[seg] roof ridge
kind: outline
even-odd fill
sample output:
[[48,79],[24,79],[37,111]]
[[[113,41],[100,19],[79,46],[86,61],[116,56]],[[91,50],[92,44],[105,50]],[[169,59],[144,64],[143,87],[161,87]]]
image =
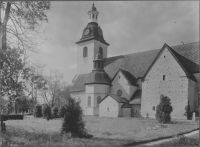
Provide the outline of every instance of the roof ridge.
[[[122,57],[134,54],[147,52],[150,51],[161,50],[162,48],[162,47],[159,49],[155,49],[143,51],[133,53],[121,55],[114,56],[105,58],[104,59],[112,58],[117,57],[124,56]],[[171,46],[166,43],[164,44],[166,44],[173,49],[173,47],[176,47],[186,45],[195,43],[199,43],[199,41],[195,41],[197,42],[185,43],[187,44],[182,44]]]
[[[183,44],[178,45],[170,46],[171,48],[174,47],[186,45],[190,44],[199,43],[199,41],[195,42],[194,42]],[[169,45],[168,44],[168,46],[169,46]]]

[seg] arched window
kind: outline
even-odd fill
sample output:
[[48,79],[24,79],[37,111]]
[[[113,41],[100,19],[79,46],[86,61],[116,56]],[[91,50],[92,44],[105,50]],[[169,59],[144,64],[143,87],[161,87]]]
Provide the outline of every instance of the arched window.
[[103,57],[103,51],[102,47],[99,47],[99,52]]
[[97,105],[99,105],[101,101],[101,96],[98,96],[97,99]]
[[93,17],[94,19],[95,17],[94,13],[93,15],[92,13]]
[[88,107],[91,107],[91,97],[89,95],[88,100]]
[[88,48],[86,47],[84,47],[83,50],[83,56],[84,58],[87,57],[88,52]]
[[97,16],[96,14],[96,20],[97,18],[98,14]]
[[155,106],[153,106],[153,110],[155,110]]

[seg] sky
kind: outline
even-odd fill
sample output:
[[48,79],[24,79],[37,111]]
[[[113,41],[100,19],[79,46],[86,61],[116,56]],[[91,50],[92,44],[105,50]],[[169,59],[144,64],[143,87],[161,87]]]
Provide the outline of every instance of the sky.
[[[98,19],[98,23],[103,31],[104,38],[110,45],[108,48],[108,57],[133,53],[162,48],[165,42],[170,46],[179,45],[183,43],[199,42],[199,1],[122,1],[95,1],[94,3],[99,13]],[[62,73],[64,74],[64,80],[70,84],[72,79],[76,75],[77,57],[77,47],[76,43],[81,37],[83,30],[87,25],[89,17],[87,13],[92,7],[92,1],[61,1],[57,2],[51,2],[52,7],[50,11],[46,12],[49,21],[43,26],[47,29],[43,35],[48,38],[39,48],[39,53],[28,52],[31,62],[44,64],[43,74],[48,75],[50,70],[58,69]]]

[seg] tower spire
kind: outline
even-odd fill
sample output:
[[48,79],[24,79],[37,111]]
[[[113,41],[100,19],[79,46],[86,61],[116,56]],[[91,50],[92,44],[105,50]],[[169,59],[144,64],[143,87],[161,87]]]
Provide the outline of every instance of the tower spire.
[[98,23],[98,15],[99,13],[94,5],[94,0],[93,3],[91,10],[88,12],[89,18],[89,23],[92,22],[94,22]]

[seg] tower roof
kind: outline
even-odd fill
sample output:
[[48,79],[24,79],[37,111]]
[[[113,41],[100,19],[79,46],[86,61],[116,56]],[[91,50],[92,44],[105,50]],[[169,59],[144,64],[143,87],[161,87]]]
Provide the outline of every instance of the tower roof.
[[96,40],[101,42],[107,45],[109,45],[104,39],[103,35],[103,31],[102,30],[98,24],[98,17],[99,13],[94,5],[94,3],[91,9],[88,13],[89,17],[89,22],[85,28],[83,30],[82,36],[80,40],[77,43],[76,41],[77,45],[79,43],[85,42],[91,40]]
[[98,12],[95,6],[94,5],[93,3],[91,10],[87,13],[89,13],[94,11]]
[[92,72],[88,74],[85,80],[85,85],[88,84],[103,84],[110,85],[110,80],[107,73],[103,70],[93,70]]

